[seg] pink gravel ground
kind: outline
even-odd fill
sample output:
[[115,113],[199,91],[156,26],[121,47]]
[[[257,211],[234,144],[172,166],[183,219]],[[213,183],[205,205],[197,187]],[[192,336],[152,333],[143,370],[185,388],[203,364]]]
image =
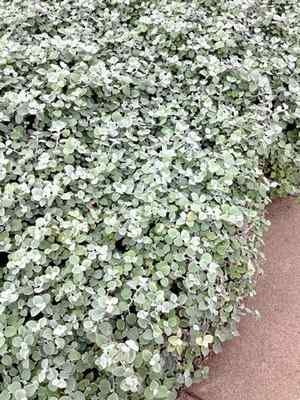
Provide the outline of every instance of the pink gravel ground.
[[223,352],[213,357],[209,364],[211,368],[210,378],[187,389],[196,396],[191,397],[185,393],[184,400],[193,400],[201,398],[201,400],[300,400],[300,205],[293,199],[276,199],[267,211],[272,224],[265,238],[265,250],[266,260],[264,264],[264,275],[258,280],[257,295],[249,302],[251,306],[259,310],[262,317],[259,321],[252,317],[243,317],[240,324],[240,336],[225,344]]

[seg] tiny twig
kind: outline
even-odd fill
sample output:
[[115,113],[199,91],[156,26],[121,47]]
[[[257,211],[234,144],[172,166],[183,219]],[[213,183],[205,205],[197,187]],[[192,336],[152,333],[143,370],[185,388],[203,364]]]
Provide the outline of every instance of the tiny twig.
[[203,398],[185,389],[185,392],[191,397],[196,400],[204,400]]

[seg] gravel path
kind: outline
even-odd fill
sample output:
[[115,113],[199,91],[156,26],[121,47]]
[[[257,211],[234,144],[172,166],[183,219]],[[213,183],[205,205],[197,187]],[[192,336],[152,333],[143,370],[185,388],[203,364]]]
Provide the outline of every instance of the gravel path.
[[195,400],[199,398],[207,400],[300,400],[300,205],[293,199],[276,199],[267,212],[272,224],[265,238],[265,251],[266,259],[264,267],[264,276],[259,279],[256,297],[250,301],[251,306],[257,308],[263,318],[259,321],[252,317],[245,317],[240,324],[240,336],[225,345],[222,353],[215,355],[210,362],[211,370],[211,376],[208,380],[188,389],[196,396],[191,397],[186,395],[184,400]]

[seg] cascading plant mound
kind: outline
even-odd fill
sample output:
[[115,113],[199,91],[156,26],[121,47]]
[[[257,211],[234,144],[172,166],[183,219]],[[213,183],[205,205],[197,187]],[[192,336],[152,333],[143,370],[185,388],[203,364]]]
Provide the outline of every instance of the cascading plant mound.
[[175,400],[178,388],[206,375],[206,369],[193,361],[220,349],[222,343],[236,334],[244,298],[255,293],[256,265],[266,221],[262,214],[271,194],[293,192],[299,183],[300,55],[300,3],[296,0],[217,0],[84,0],[0,0],[0,382],[0,400],[130,400]]

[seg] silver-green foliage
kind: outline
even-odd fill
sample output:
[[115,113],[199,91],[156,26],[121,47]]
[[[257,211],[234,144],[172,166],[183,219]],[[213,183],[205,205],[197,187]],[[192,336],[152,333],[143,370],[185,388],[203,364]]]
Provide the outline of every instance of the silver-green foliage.
[[299,172],[300,64],[300,3],[296,0],[150,0],[0,0],[0,183],[1,247],[0,292],[0,399],[109,400],[175,399],[177,387],[205,375],[204,367],[195,372],[194,358],[220,349],[221,343],[236,334],[236,326],[243,308],[243,299],[254,292],[255,262],[266,222],[262,215],[272,189],[281,194],[294,190]]

